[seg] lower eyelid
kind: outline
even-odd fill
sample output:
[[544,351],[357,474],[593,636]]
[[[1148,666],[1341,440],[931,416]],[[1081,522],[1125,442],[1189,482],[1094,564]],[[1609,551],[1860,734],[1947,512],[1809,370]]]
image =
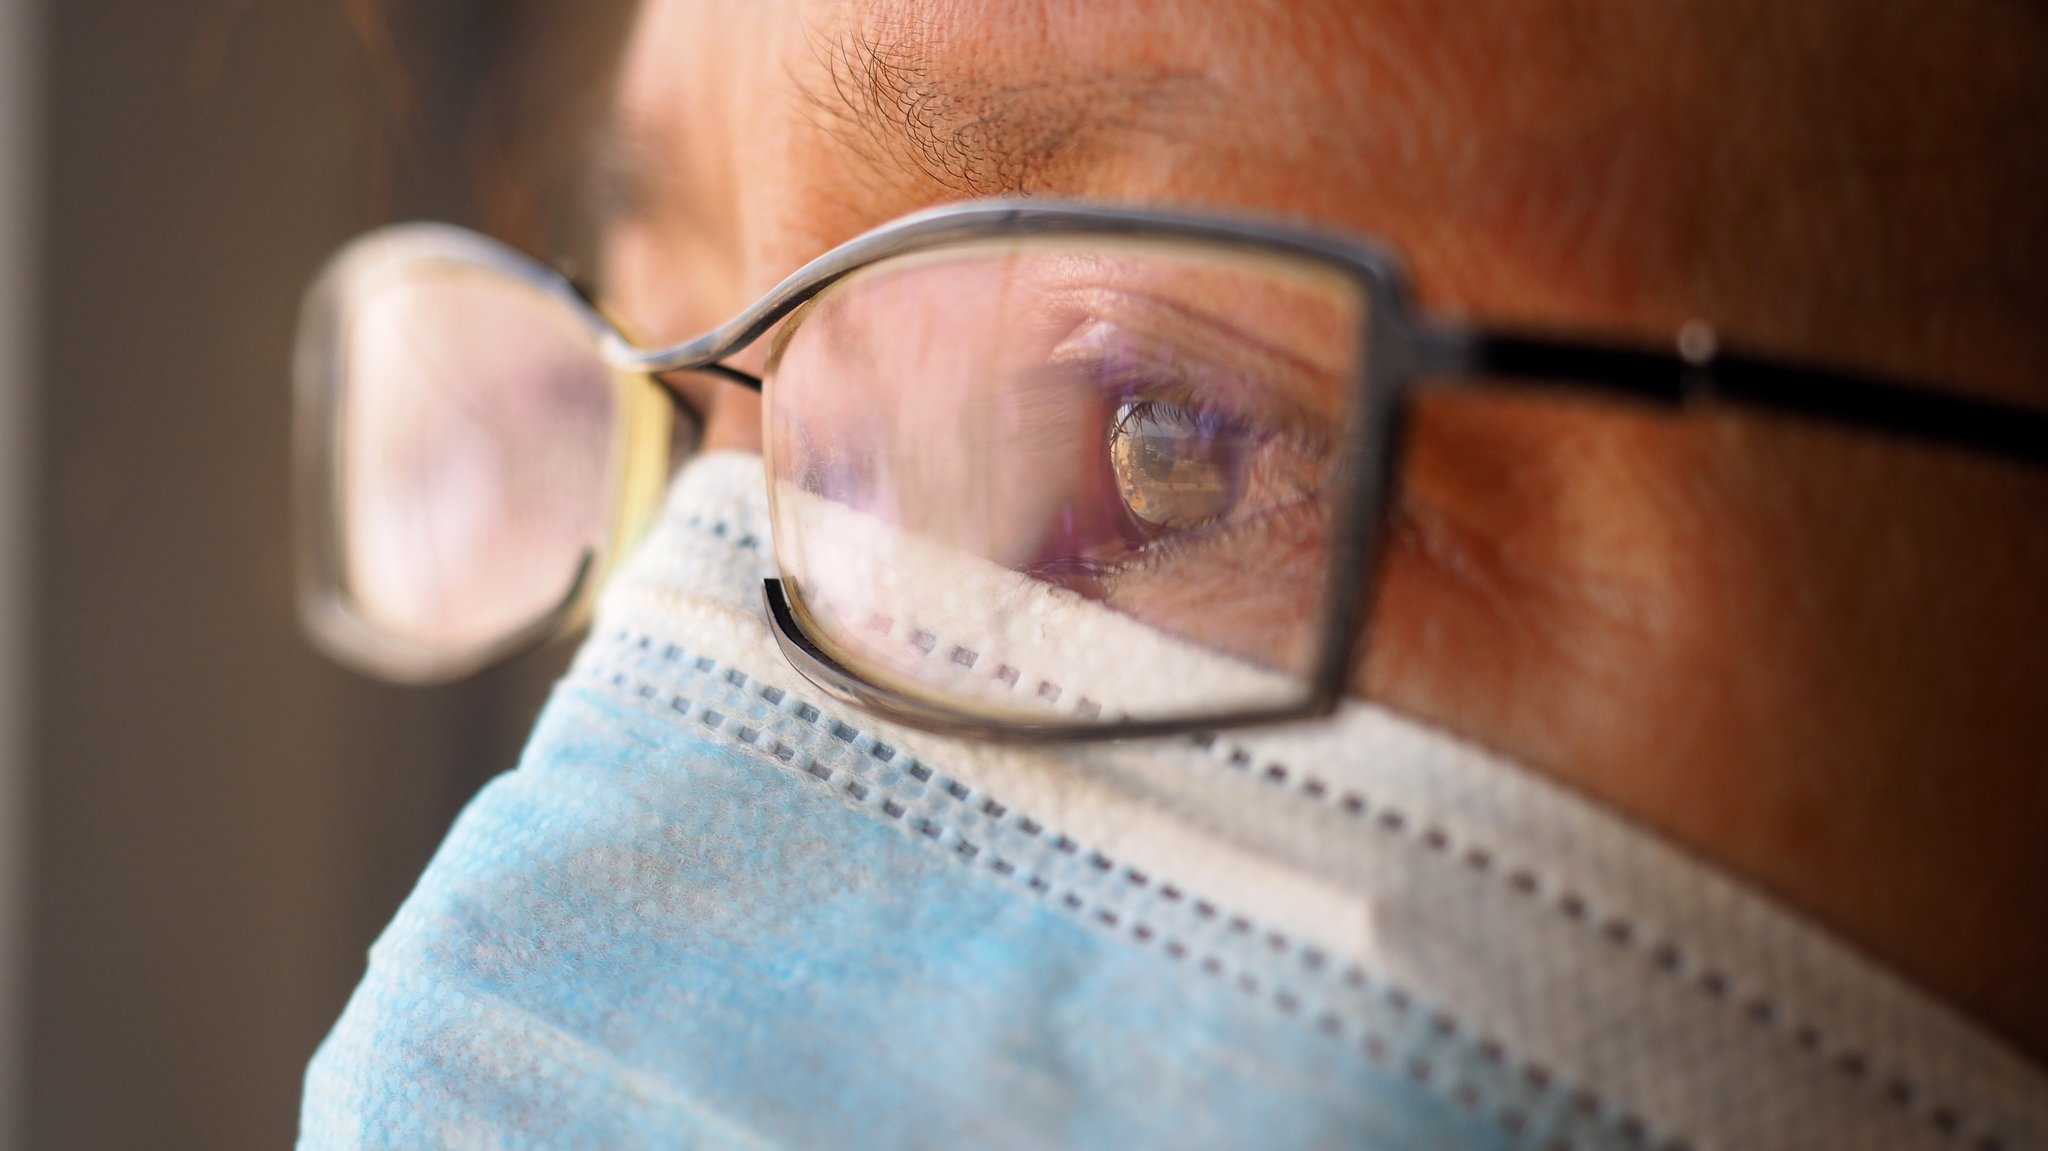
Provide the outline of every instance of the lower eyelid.
[[[1299,537],[1322,534],[1316,500],[1309,497],[1277,504],[1244,521],[1234,522],[1224,528],[1192,531],[1165,537],[1135,552],[1123,562],[1105,566],[1104,575],[1110,579],[1139,578],[1149,574],[1172,574],[1174,578],[1185,578],[1186,573],[1161,573],[1167,565],[1200,561],[1204,551],[1215,551],[1225,546],[1254,547],[1263,552],[1270,547],[1290,547],[1305,553],[1321,551],[1319,541],[1302,542]],[[1244,538],[1250,532],[1266,537],[1249,546]],[[1282,557],[1274,557],[1276,566]]]

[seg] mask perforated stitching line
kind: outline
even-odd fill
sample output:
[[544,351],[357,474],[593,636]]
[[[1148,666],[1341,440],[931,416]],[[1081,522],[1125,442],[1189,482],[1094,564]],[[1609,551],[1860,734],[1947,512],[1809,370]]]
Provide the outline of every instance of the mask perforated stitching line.
[[[861,809],[945,848],[953,861],[1023,886],[1042,901],[1092,927],[1151,948],[1259,999],[1289,1016],[1308,1019],[1320,1033],[1341,1040],[1346,1021],[1333,1010],[1312,1011],[1301,996],[1212,950],[1206,951],[1070,884],[1064,889],[965,833],[960,827],[888,794],[886,787],[810,757],[739,712],[746,701],[724,701],[722,711],[700,692],[694,699],[642,677],[592,660],[582,673],[630,701],[683,717],[695,713],[702,726],[724,732]],[[1542,1108],[1505,1105],[1491,1115],[1511,1135],[1523,1137],[1547,1111],[1558,1127],[1606,1126],[1623,1146],[1645,1146],[1650,1134],[1642,1119],[1613,1108],[1593,1090],[1567,1088],[1543,1065],[1510,1056],[1496,1039],[1472,1034],[1454,1015],[1423,1008],[1400,986],[1369,976],[1355,962],[1334,973],[1328,954],[1258,925],[1107,857],[986,796],[978,809],[1053,855],[1085,861],[1088,871],[1132,888],[1154,888],[1167,905],[1182,906],[1198,921],[1219,925],[1230,939],[1261,941],[1277,956],[1288,956],[1309,978],[1337,978],[1355,994],[1373,986],[1396,1019],[1414,1019],[1426,1044],[1468,1049],[1477,1062],[1510,1080],[1512,1091],[1544,1101]],[[1483,1090],[1469,1081],[1444,1082],[1435,1061],[1419,1053],[1397,1068],[1390,1038],[1356,1022],[1359,1047],[1373,1064],[1394,1070],[1476,1115],[1485,1103]],[[851,749],[865,740],[867,756],[884,765],[899,760],[898,750],[810,703],[792,699],[778,687],[756,683],[751,695],[773,707],[778,718],[811,727]],[[706,678],[719,691],[744,695],[750,676],[646,635],[617,631],[610,643]],[[904,756],[905,772],[932,785],[927,795],[947,807],[975,809],[972,790]],[[1574,1151],[1588,1145],[1570,1138],[1545,1143],[1546,1151]],[[1662,1145],[1677,1151],[1687,1144],[1672,1140]]]
[[684,527],[707,534],[737,549],[760,554],[762,550],[762,543],[756,531],[743,531],[737,538],[727,539],[734,526],[729,517],[720,517],[708,521],[699,513],[692,513],[683,522]]
[[[1692,959],[1698,953],[1667,937],[1652,944],[1626,914],[1604,915],[1568,885],[1550,883],[1530,868],[1511,865],[1483,845],[1462,841],[1435,825],[1417,829],[1399,807],[1378,804],[1354,789],[1333,795],[1325,782],[1273,760],[1255,771],[1256,758],[1246,746],[1203,734],[1192,741],[1241,773],[1335,809],[1439,860],[1460,862],[1475,882],[1491,877],[1519,897],[1548,906],[1571,923],[1597,934],[1606,944],[1624,950],[1637,949],[1659,973],[1681,982],[1690,977],[1696,989],[1711,1001],[1740,1012],[1752,1024],[1783,1037],[1851,1083],[1877,1091],[1885,1101],[1908,1114],[1921,1116],[1940,1136],[1959,1141],[1971,1125],[1959,1108],[1926,1093],[1904,1072],[1884,1077],[1872,1056],[1857,1047],[1832,1042],[1818,1026],[1785,1009],[1783,996],[1762,990],[1747,996],[1728,973]],[[1987,1125],[1972,1146],[1977,1151],[2003,1151],[2005,1140]]]
[[[1567,920],[1597,935],[1612,947],[1640,950],[1659,973],[1684,982],[1690,975],[1697,990],[1712,1001],[1740,1012],[1750,1023],[1781,1036],[1852,1084],[1870,1089],[1904,1113],[1920,1117],[1944,1138],[1960,1141],[1975,1124],[1955,1105],[1930,1095],[1907,1073],[1882,1074],[1879,1061],[1854,1045],[1834,1043],[1819,1026],[1784,1009],[1785,996],[1765,990],[1746,996],[1727,972],[1693,960],[1698,951],[1667,938],[1651,944],[1628,915],[1603,915],[1567,885],[1550,885],[1532,869],[1500,863],[1494,851],[1480,844],[1458,842],[1445,830],[1432,826],[1416,831],[1400,808],[1374,803],[1356,789],[1334,793],[1325,781],[1276,760],[1266,762],[1255,775],[1259,780],[1372,825],[1433,857],[1461,860],[1470,876],[1495,878],[1516,895],[1540,903],[1551,893],[1550,907]],[[901,639],[926,657],[945,650],[952,664],[973,670],[982,653],[948,641],[927,627],[912,627]],[[1245,746],[1202,734],[1192,742],[1249,776],[1257,758]],[[1988,1123],[1978,1134],[1973,1151],[2004,1151],[2005,1141]],[[1022,673],[1006,661],[989,674],[1014,689]],[[1040,678],[1037,695],[1047,703],[1058,701],[1063,689],[1055,681]],[[1081,696],[1069,710],[1086,719],[1100,716],[1101,708],[1091,700]],[[899,621],[877,617],[869,623],[870,630],[892,636]]]
[[[1920,1117],[1943,1138],[1954,1143],[1976,1133],[1973,1151],[2004,1151],[2008,1144],[1989,1123],[1980,1123],[1903,1072],[1883,1075],[1884,1062],[1853,1046],[1834,1042],[1819,1026],[1786,1009],[1785,997],[1761,986],[1754,995],[1742,990],[1762,980],[1735,980],[1729,973],[1696,960],[1697,952],[1668,937],[1652,940],[1625,914],[1606,915],[1567,885],[1541,876],[1533,869],[1511,865],[1485,844],[1459,839],[1440,827],[1416,827],[1399,807],[1377,804],[1359,790],[1339,790],[1313,775],[1274,759],[1253,772],[1256,757],[1245,746],[1201,735],[1193,741],[1247,775],[1319,805],[1325,805],[1422,850],[1423,857],[1462,862],[1464,871],[1478,882],[1490,876],[1517,895],[1551,909],[1614,947],[1637,950],[1662,974],[1745,1017],[1765,1033],[1782,1037],[1850,1083],[1867,1088],[1907,1115]],[[942,652],[961,668],[991,675],[1013,689],[1022,673],[1007,663],[980,659],[980,651],[948,642],[936,631],[915,627],[899,638],[928,657]],[[1069,695],[1070,709],[1091,716],[1099,713],[1092,701]],[[1041,700],[1062,689],[1054,680],[1040,683]],[[690,526],[700,526],[701,516],[691,515]]]
[[1034,683],[1032,706],[1058,706],[1063,698],[1067,700],[1066,706],[1056,708],[1081,719],[1110,721],[1118,717],[1113,713],[1105,713],[1103,705],[1085,695],[1069,694],[1065,686],[1052,678],[1031,674],[1004,659],[988,662],[982,660],[983,650],[948,640],[939,632],[915,622],[878,612],[870,612],[863,624],[868,631],[894,639],[916,650],[921,658],[930,658],[943,651],[946,661],[963,672],[971,672],[1002,684],[1006,690],[1015,691],[1022,683]]

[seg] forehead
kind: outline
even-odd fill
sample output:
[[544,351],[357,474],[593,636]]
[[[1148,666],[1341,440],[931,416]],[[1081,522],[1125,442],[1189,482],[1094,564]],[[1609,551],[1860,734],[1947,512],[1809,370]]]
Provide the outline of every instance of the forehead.
[[2048,235],[2048,207],[2035,192],[2048,174],[2048,16],[2008,0],[1890,6],[1879,21],[1858,0],[1662,0],[1481,0],[1453,6],[1421,0],[1008,0],[939,4],[892,0],[647,0],[627,56],[619,116],[661,228],[639,228],[655,248],[737,268],[730,308],[851,235],[920,207],[981,195],[1024,193],[1259,213],[1382,239],[1406,256],[1424,301],[1512,322],[1579,324],[1659,338],[1700,317],[1747,342],[1918,374],[2031,380],[2042,342],[2035,317],[2048,303],[2048,266],[2011,237]]
[[[1452,21],[1428,5],[1352,0],[1201,4],[1000,2],[935,6],[882,0],[718,5],[652,0],[635,35],[621,100],[626,124],[701,194],[733,196],[743,179],[747,198],[794,196],[817,206],[804,214],[846,217],[815,240],[940,200],[1017,192],[1248,208],[1374,231],[1486,198],[1449,194],[1476,177],[1471,157],[1488,155],[1493,182],[1507,172],[1525,209],[1571,167],[1559,149],[1499,146],[1544,135],[1543,122],[1608,120],[1596,130],[1619,137],[1639,122],[1602,117],[1599,107],[1626,106],[1639,78],[1620,74],[1598,84],[1571,84],[1604,41],[1647,23],[1606,19],[1597,10],[1558,20],[1556,3],[1500,5],[1483,19]],[[1635,146],[1655,143],[1645,128]]]

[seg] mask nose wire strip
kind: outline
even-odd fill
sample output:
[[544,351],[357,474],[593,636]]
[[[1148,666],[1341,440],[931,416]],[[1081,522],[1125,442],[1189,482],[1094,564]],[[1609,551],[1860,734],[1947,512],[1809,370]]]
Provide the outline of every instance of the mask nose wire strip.
[[[1216,902],[1125,864],[935,770],[821,706],[643,632],[610,632],[583,663],[578,679],[624,702],[691,721],[753,750],[766,762],[800,775],[872,818],[892,823],[957,863],[1024,890],[1044,905],[1214,978],[1339,1042],[1352,1042],[1370,1061],[1438,1092],[1470,1112],[1485,1110],[1513,1135],[1541,1124],[1580,1126],[1594,1147],[1618,1136],[1625,1142],[1649,1137],[1644,1120],[1612,1109],[1594,1089],[1566,1084],[1541,1064],[1517,1059],[1492,1037],[1472,1034],[1457,1017],[1421,1002],[1407,989],[1220,906]],[[1459,1064],[1479,1070],[1490,1083],[1482,1085],[1456,1073]],[[1133,897],[1152,897],[1147,913],[1133,911]],[[805,751],[806,736],[836,755]],[[909,777],[912,788],[886,781],[888,774]]]

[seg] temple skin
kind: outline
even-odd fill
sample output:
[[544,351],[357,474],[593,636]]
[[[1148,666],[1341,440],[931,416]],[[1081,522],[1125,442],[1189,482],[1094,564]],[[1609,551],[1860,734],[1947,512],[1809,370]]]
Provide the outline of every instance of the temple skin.
[[[2048,8],[2011,1],[1900,4],[1553,0],[1450,6],[1400,0],[918,4],[888,0],[649,0],[630,41],[618,103],[623,211],[610,227],[608,292],[649,337],[681,337],[713,326],[815,254],[909,210],[974,196],[1019,193],[1249,213],[1384,239],[1404,254],[1424,307],[1490,322],[1661,341],[1695,318],[1749,349],[1935,381],[1963,392],[2048,405],[2048,33]],[[2048,722],[2048,482],[2017,467],[1788,421],[1707,411],[1671,416],[1575,400],[1439,395],[1418,404],[1358,691],[1519,759],[1766,889],[2018,1044],[2048,1059],[2048,849]],[[711,446],[758,446],[758,400],[707,378],[689,385],[712,414]]]

